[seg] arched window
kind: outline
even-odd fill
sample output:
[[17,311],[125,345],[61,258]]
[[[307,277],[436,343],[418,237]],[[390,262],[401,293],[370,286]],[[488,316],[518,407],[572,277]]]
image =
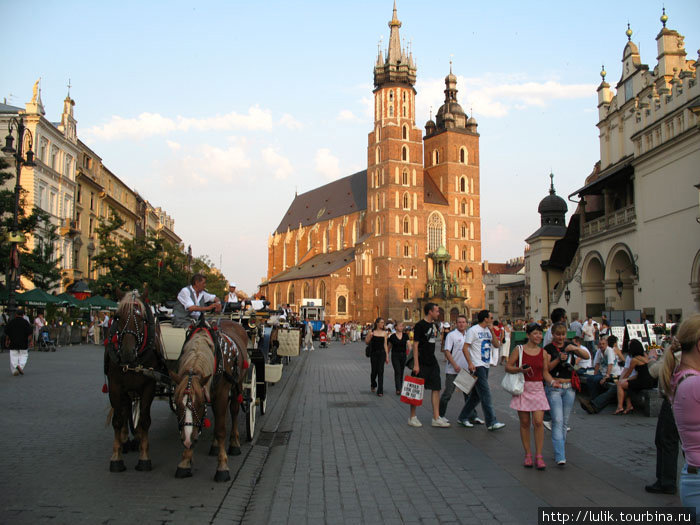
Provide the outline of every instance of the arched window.
[[436,148],[434,151],[433,149],[433,165],[435,165],[439,164],[440,160],[439,159],[439,152]]
[[408,129],[406,125],[403,125],[402,130],[402,139],[405,140],[408,138]]
[[462,279],[462,273],[463,273],[461,268],[459,268],[457,272],[457,277],[458,279]]
[[405,268],[401,265],[398,270],[398,277],[405,277]]
[[294,284],[291,284],[288,290],[288,294],[287,303],[291,305],[295,304],[295,295]]
[[405,216],[403,220],[403,233],[406,234],[410,234],[410,220],[408,216]]
[[444,233],[445,226],[442,218],[438,213],[434,212],[429,216],[427,225],[428,239],[428,251],[433,252],[443,245]]
[[466,215],[467,213],[467,204],[466,200],[462,200],[461,203],[460,207],[460,211],[462,215]]
[[463,260],[467,260],[467,251],[466,247],[463,247],[461,251],[461,259]]
[[317,297],[321,299],[322,303],[325,307],[326,301],[326,286],[324,281],[320,281],[318,288],[318,292]]
[[417,276],[417,268],[414,266],[412,266],[410,272],[410,277],[416,278]]
[[379,235],[381,232],[381,222],[379,217],[377,217],[376,220],[375,231],[375,235]]
[[403,194],[403,209],[406,210],[410,209],[410,197],[408,193],[407,192]]
[[310,287],[308,282],[305,282],[303,288],[303,298],[307,298],[311,297],[310,292]]
[[410,255],[410,248],[408,243],[406,243],[404,244],[403,255],[405,257],[409,257]]
[[408,186],[409,184],[409,177],[408,170],[404,170],[402,173],[402,185]]
[[465,147],[461,147],[463,148],[460,148],[460,163],[465,164],[469,163],[468,162],[468,155],[467,151]]
[[409,286],[407,285],[405,285],[403,291],[403,299],[406,300],[411,300],[411,290]]
[[342,295],[338,297],[337,302],[337,314],[346,314],[347,312],[347,302],[346,297]]
[[281,305],[281,291],[279,285],[276,285],[274,295],[274,305],[275,309],[279,308]]
[[467,225],[464,221],[461,225],[461,231],[460,229],[461,237],[462,238],[467,238]]
[[467,188],[466,179],[463,177],[461,177],[460,180],[460,191],[462,192],[466,192],[466,186]]
[[408,148],[405,146],[403,146],[402,149],[402,161],[406,161],[407,162],[409,161],[408,152]]

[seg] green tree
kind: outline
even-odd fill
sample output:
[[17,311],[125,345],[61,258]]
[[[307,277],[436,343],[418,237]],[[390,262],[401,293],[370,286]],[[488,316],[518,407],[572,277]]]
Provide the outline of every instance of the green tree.
[[[53,244],[57,238],[55,226],[51,225],[49,215],[39,208],[33,207],[32,212],[27,215],[26,190],[21,189],[18,222],[18,230],[25,235],[25,241],[19,244],[21,255],[20,269],[23,275],[33,281],[35,285],[47,289],[57,284],[60,279],[60,272],[57,267],[57,262],[53,260]],[[8,233],[13,229],[13,220],[15,196],[14,191],[15,174],[6,159],[0,156],[0,241],[0,271],[4,272],[7,268],[10,252],[10,243],[5,241]],[[35,244],[35,248],[31,253],[27,247],[27,235],[39,233],[46,235],[43,239]]]

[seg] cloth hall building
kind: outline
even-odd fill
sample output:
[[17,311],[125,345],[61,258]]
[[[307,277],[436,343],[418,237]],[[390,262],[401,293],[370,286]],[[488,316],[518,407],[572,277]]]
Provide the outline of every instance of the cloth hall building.
[[411,53],[401,47],[399,32],[401,25],[394,6],[388,50],[379,53],[374,68],[374,125],[368,136],[367,169],[296,196],[268,241],[268,273],[260,289],[275,307],[288,303],[297,310],[304,298],[322,299],[327,319],[367,321],[376,317],[416,321],[422,317],[421,309],[423,302],[434,301],[440,304],[445,319],[455,319],[459,313],[470,315],[483,306],[481,245],[479,154],[479,137],[476,120],[468,117],[457,102],[457,80],[451,71],[445,79],[445,100],[433,120],[428,120],[423,131],[415,124],[416,67]]

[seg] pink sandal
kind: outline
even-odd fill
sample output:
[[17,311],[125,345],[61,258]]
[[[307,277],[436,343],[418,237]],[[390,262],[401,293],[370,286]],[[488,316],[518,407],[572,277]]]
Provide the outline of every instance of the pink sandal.
[[542,455],[537,455],[536,458],[536,468],[539,470],[545,470],[546,466]]
[[532,455],[530,454],[526,454],[525,457],[523,465],[526,468],[532,468],[533,466]]

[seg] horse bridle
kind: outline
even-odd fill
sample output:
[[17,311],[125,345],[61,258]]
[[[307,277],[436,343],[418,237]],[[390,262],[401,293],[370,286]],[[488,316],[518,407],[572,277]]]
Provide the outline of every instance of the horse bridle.
[[204,408],[200,417],[197,417],[197,412],[192,404],[193,396],[192,380],[194,375],[192,369],[188,373],[188,381],[183,394],[188,396],[185,408],[191,410],[193,422],[186,422],[185,419],[186,416],[184,410],[183,413],[182,418],[178,418],[178,431],[181,432],[183,428],[189,426],[196,427],[200,433],[206,417],[206,402],[203,404]]
[[[131,335],[136,339],[137,356],[144,351],[148,338],[148,322],[144,319],[142,332],[139,328],[139,323],[136,322],[136,318],[132,311],[138,307],[138,303],[133,303],[133,308],[130,309],[128,316],[124,325],[124,329],[120,330],[118,320],[120,319],[118,315],[115,315],[110,322],[113,328],[110,341],[120,361],[121,361],[121,350],[123,339],[125,335]],[[129,329],[129,324],[133,317],[135,330]]]

